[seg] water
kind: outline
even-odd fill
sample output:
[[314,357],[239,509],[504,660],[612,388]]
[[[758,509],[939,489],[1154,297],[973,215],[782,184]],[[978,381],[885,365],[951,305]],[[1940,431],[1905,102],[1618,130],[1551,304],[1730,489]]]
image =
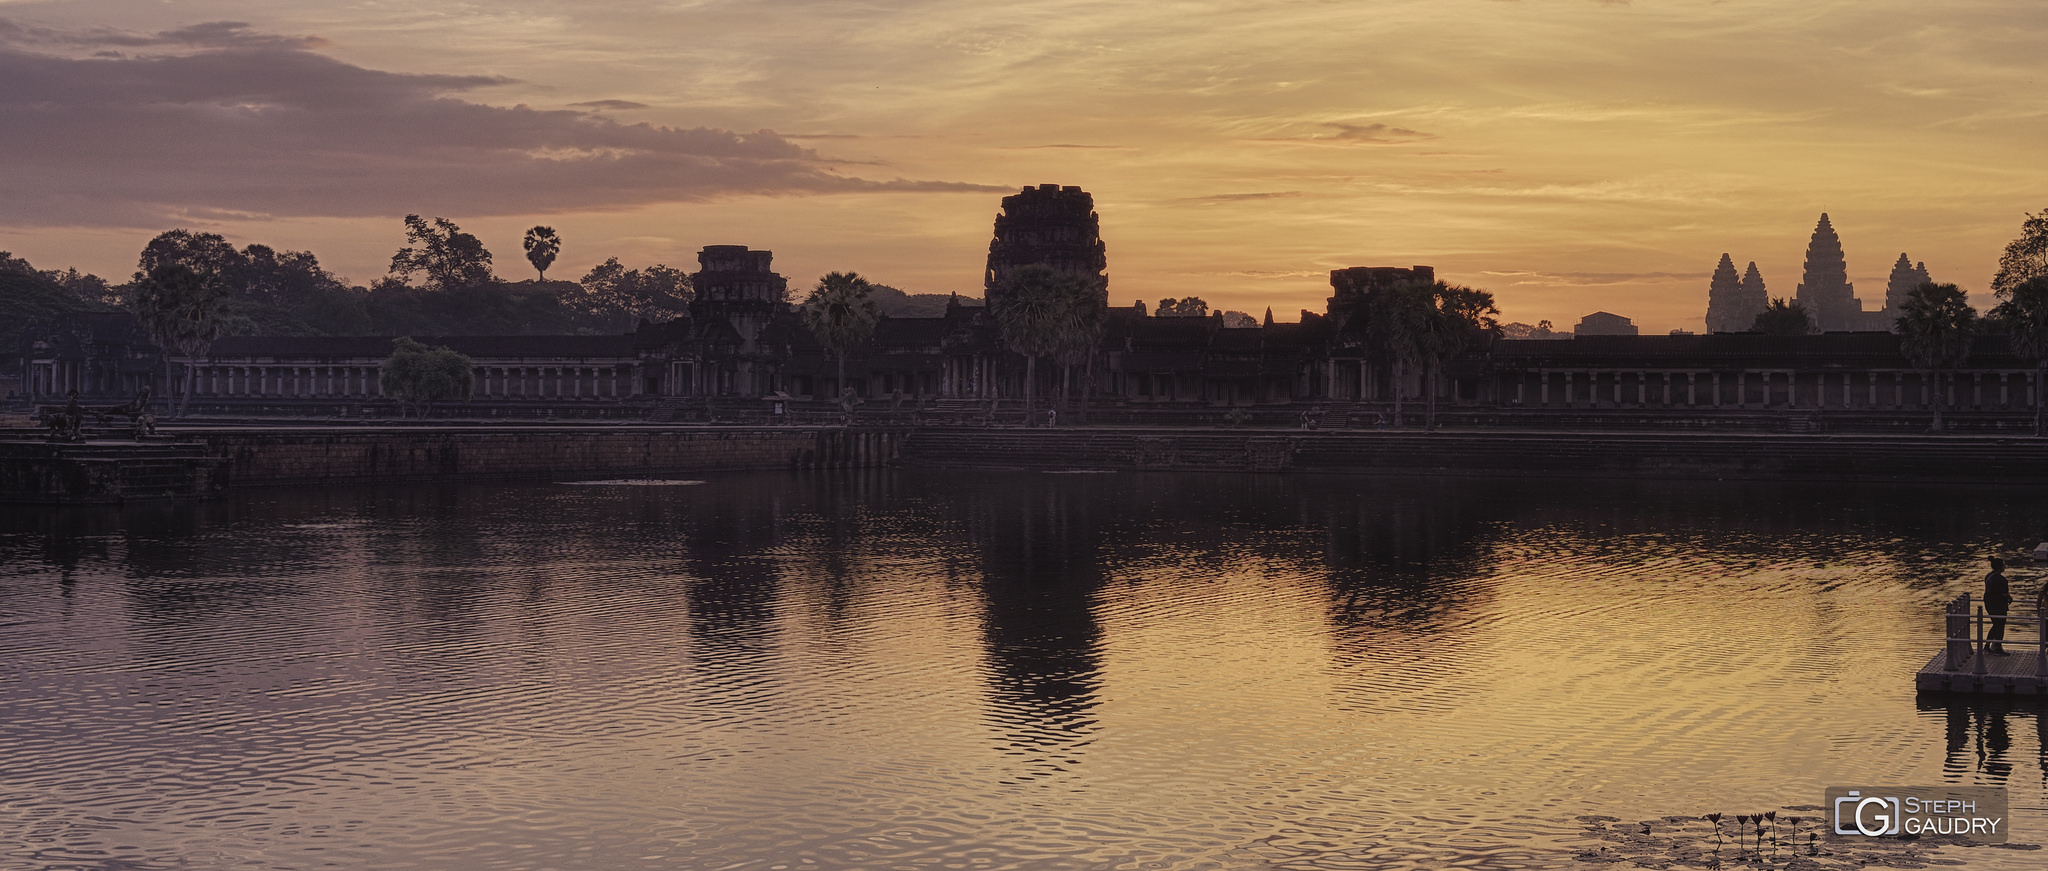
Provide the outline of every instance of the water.
[[[534,484],[248,491],[208,505],[0,513],[0,867],[36,869],[1222,868],[1577,867],[1588,814],[1635,820],[1817,804],[1832,783],[1976,783],[2009,787],[2019,842],[2048,842],[2043,720],[2034,710],[1916,704],[1910,676],[1938,648],[1940,603],[1979,584],[1988,553],[2024,553],[2048,528],[2048,509],[2026,489],[1183,475],[874,472],[723,475],[680,486]],[[1941,858],[1987,868],[2036,868],[2041,853],[1947,847]],[[2008,573],[2026,601],[2043,574],[2024,560]]]

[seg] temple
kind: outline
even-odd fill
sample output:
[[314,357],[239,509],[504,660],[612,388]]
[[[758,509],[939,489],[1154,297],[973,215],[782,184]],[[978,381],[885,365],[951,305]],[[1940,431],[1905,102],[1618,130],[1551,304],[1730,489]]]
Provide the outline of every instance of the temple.
[[[1099,344],[1083,360],[1039,364],[1035,395],[1085,410],[1061,422],[1214,426],[1226,421],[1296,422],[1306,412],[1333,425],[1382,425],[1395,401],[1422,402],[1434,390],[1442,419],[1470,426],[1661,426],[1863,431],[1919,431],[1932,404],[1942,402],[1958,428],[2030,429],[2037,373],[1996,335],[1979,336],[1964,367],[1938,375],[1913,367],[1881,321],[1926,273],[1902,257],[1888,288],[1886,310],[1863,312],[1847,281],[1838,241],[1824,216],[1810,249],[1800,293],[1838,329],[1809,336],[1769,336],[1741,331],[1766,291],[1753,262],[1740,281],[1725,254],[1708,289],[1711,334],[1638,335],[1629,319],[1599,311],[1584,318],[1569,339],[1483,335],[1430,381],[1413,366],[1399,367],[1361,317],[1374,295],[1400,283],[1438,278],[1430,265],[1333,269],[1324,312],[1303,311],[1295,322],[1148,316],[1143,306],[1111,306]],[[849,356],[841,384],[837,362],[805,327],[769,252],[737,244],[703,247],[688,315],[615,336],[416,336],[466,355],[475,367],[471,395],[435,406],[443,415],[504,420],[583,418],[666,421],[766,421],[783,412],[841,419],[843,389],[857,398],[857,419],[898,423],[1014,420],[1025,392],[1025,360],[1005,346],[988,309],[956,298],[936,317],[884,317],[865,348]],[[32,323],[19,348],[21,403],[52,403],[73,389],[95,402],[124,401],[147,384],[160,400],[181,398],[187,366],[194,373],[191,412],[207,416],[387,417],[395,406],[379,386],[379,369],[393,348],[389,337],[242,336],[221,338],[198,359],[164,355],[124,312],[64,316]],[[1102,281],[1107,265],[1091,196],[1075,187],[1039,186],[1004,199],[983,281],[993,288],[1006,270],[1034,262]]]

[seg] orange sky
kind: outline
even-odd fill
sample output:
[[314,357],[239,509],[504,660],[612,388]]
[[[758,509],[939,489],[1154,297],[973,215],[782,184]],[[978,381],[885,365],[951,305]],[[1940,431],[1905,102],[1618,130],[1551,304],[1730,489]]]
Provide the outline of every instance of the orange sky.
[[1598,308],[1631,316],[1647,332],[1702,328],[1708,277],[1721,253],[1758,263],[1774,295],[1791,296],[1814,220],[1830,212],[1862,298],[1881,301],[1885,274],[1902,250],[1985,303],[1997,256],[2027,212],[2047,209],[2048,3],[1496,2],[1035,2],[269,3],[0,0],[0,182],[0,246],[45,268],[69,266],[121,277],[152,232],[178,225],[313,252],[358,284],[381,276],[408,212],[447,216],[486,240],[506,277],[530,276],[517,244],[525,226],[550,223],[566,240],[551,277],[575,277],[602,258],[687,265],[703,244],[738,243],[775,250],[777,269],[802,286],[827,270],[850,269],[910,291],[975,291],[1002,192],[1042,182],[1082,185],[1097,197],[1115,302],[1195,294],[1229,310],[1321,310],[1332,267],[1433,264],[1443,278],[1495,291],[1506,320],[1571,322]]

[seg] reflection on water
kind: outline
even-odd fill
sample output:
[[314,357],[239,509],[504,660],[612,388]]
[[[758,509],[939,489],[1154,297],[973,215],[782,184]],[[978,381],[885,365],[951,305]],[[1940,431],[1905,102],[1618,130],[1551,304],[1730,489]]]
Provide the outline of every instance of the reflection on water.
[[[203,505],[0,512],[0,867],[101,868],[385,866],[403,868],[929,867],[1569,867],[1584,813],[1634,819],[1814,803],[1828,784],[1934,782],[2008,785],[2020,840],[2048,839],[2048,741],[2038,707],[1914,698],[1910,676],[1939,645],[1938,606],[1977,583],[1984,555],[2027,550],[2048,528],[2048,510],[2017,490],[1127,474],[1072,475],[868,473],[729,475],[687,487],[508,485],[253,491]],[[2024,853],[1960,853],[1971,867],[2029,867]],[[2022,601],[2042,579],[2030,562],[2008,572]]]

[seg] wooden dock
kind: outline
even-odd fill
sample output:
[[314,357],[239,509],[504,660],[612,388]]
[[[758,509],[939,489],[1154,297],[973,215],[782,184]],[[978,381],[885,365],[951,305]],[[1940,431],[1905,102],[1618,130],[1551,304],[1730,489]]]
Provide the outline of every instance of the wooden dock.
[[1972,597],[1968,593],[1950,602],[1945,611],[1946,643],[1916,675],[1916,687],[1920,692],[2048,698],[2048,620],[2041,614],[2014,614],[2005,618],[2004,655],[1992,652],[1986,638],[1992,618],[1972,606]]

